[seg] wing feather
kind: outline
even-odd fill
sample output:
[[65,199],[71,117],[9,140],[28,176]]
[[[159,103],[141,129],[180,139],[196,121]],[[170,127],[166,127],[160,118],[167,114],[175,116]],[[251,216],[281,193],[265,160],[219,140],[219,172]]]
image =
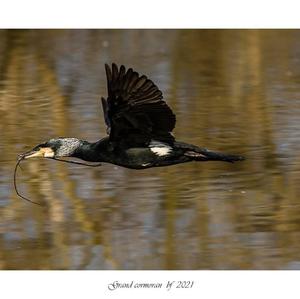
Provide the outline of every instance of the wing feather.
[[107,101],[102,97],[102,105],[104,113],[105,122],[108,128],[109,136],[110,140],[116,143],[127,144],[131,146],[148,144],[151,139],[155,139],[172,143],[174,139],[170,132],[175,128],[176,118],[172,111],[163,99],[162,93],[154,83],[144,75],[141,76],[131,68],[127,70],[122,64],[119,69],[114,62],[111,67],[105,64],[107,83],[108,96]]

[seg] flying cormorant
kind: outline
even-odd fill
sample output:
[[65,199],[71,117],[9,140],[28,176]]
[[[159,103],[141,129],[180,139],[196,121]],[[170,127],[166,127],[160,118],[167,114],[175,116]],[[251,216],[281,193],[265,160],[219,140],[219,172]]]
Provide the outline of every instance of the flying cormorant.
[[21,160],[36,157],[55,158],[64,157],[73,157],[92,162],[106,162],[132,169],[143,169],[153,167],[165,166],[194,161],[222,161],[229,162],[242,161],[244,157],[214,152],[204,148],[182,142],[178,142],[171,133],[175,126],[176,119],[174,114],[164,100],[162,93],[154,83],[144,75],[141,76],[130,67],[127,72],[123,64],[119,69],[114,62],[111,67],[105,64],[107,80],[108,97],[101,99],[108,136],[94,143],[74,138],[55,138],[36,146],[29,152],[20,155]]

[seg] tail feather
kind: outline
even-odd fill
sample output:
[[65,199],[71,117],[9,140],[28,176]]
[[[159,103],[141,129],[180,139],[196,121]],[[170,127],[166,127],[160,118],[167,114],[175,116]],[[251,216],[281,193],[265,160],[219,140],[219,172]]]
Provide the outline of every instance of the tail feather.
[[227,162],[232,163],[245,160],[245,157],[236,155],[226,154],[210,151],[206,149],[199,148],[195,149],[186,151],[185,154],[187,156],[193,158],[193,160],[198,161],[223,161]]
[[245,157],[236,155],[226,154],[215,152],[207,151],[205,154],[206,158],[207,156],[207,161],[223,161],[233,163],[238,161],[242,161],[245,160]]
[[203,148],[193,145],[182,142],[176,142],[174,143],[175,147],[184,151],[184,156],[188,156],[191,160],[200,161],[223,161],[227,162],[232,163],[245,160],[245,157],[237,155],[227,154],[211,151],[205,148]]

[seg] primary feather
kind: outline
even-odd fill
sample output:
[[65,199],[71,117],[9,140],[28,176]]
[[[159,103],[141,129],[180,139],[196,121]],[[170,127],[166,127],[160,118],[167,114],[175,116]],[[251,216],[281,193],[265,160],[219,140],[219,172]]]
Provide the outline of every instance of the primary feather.
[[113,63],[111,68],[106,63],[105,67],[106,71],[108,96],[107,101],[102,97],[102,103],[105,121],[108,128],[109,137],[111,141],[118,141],[118,144],[134,146],[145,146],[149,144],[152,139],[163,141],[171,143],[175,140],[171,133],[175,126],[176,120],[175,116],[172,111],[163,99],[162,93],[154,83],[144,75],[141,76],[130,68],[127,71],[123,65],[119,68]]

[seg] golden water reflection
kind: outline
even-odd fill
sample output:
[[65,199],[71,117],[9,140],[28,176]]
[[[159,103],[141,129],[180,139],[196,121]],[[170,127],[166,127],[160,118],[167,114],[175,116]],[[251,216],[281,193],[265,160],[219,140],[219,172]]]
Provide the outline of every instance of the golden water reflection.
[[[1,220],[0,233],[0,269],[300,269],[300,160],[299,156],[300,142],[299,120],[300,112],[300,30],[60,30],[1,30],[0,35],[0,187]],[[21,191],[33,200],[46,203],[44,208],[29,204],[16,196],[12,182],[12,174],[17,155],[43,141],[56,136],[71,136],[94,141],[106,135],[99,98],[106,93],[104,66],[105,61],[131,66],[153,79],[160,87],[177,116],[176,137],[180,140],[217,150],[246,155],[247,161],[238,164],[206,163],[193,163],[162,168],[136,171],[108,165],[93,169],[44,160],[33,160],[24,162],[18,176]]]

